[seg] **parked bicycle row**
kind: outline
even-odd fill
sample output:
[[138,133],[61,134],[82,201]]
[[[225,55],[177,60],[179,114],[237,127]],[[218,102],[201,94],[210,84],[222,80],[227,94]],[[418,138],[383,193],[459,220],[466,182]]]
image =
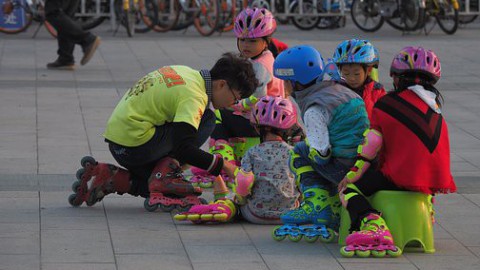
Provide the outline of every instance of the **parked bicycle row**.
[[[162,32],[182,30],[192,26],[202,35],[208,36],[216,32],[229,31],[233,29],[233,21],[238,12],[248,6],[253,7],[263,7],[272,11],[279,23],[291,23],[299,29],[304,30],[335,28],[345,26],[346,16],[350,13],[352,21],[361,31],[372,32],[379,30],[385,22],[394,28],[401,31],[410,31],[423,30],[427,35],[437,23],[446,34],[455,34],[459,24],[473,22],[479,15],[479,0],[293,0],[81,0],[75,16],[76,20],[80,21],[83,28],[89,30],[99,25],[106,19],[112,19],[115,33],[123,26],[129,36],[150,31]],[[0,32],[12,34],[24,31],[35,21],[39,22],[35,35],[43,24],[54,37],[57,31],[46,22],[44,12],[44,0],[0,0],[1,5],[0,14]]]

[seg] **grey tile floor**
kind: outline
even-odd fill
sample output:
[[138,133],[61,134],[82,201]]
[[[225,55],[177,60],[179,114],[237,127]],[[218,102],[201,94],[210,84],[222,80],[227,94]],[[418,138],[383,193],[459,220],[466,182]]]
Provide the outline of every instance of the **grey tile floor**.
[[[316,46],[327,59],[341,40],[356,37],[370,39],[380,50],[380,80],[389,89],[391,85],[388,71],[392,55],[405,45],[421,45],[435,50],[441,59],[443,76],[438,86],[445,98],[444,114],[449,124],[452,154],[452,171],[459,187],[458,194],[439,196],[436,203],[437,221],[435,228],[436,254],[408,253],[397,259],[347,259],[340,257],[337,244],[276,242],[269,237],[272,227],[242,223],[201,226],[174,222],[168,213],[148,213],[143,208],[141,198],[113,195],[93,207],[71,208],[66,201],[81,156],[92,155],[101,161],[114,162],[101,136],[105,123],[118,100],[128,87],[144,74],[162,65],[183,64],[198,68],[209,68],[223,52],[236,50],[235,37],[230,33],[203,38],[191,29],[185,33],[149,34],[128,38],[122,30],[113,38],[107,23],[94,31],[103,38],[103,43],[89,64],[71,72],[46,70],[46,63],[55,59],[56,42],[42,30],[36,39],[31,39],[32,31],[13,36],[0,35],[0,269],[72,269],[95,269],[99,270],[124,269],[355,269],[480,269],[480,76],[478,72],[480,68],[480,23],[475,23],[462,28],[454,36],[446,36],[436,28],[429,36],[418,33],[404,35],[385,26],[377,33],[361,33],[349,22],[346,28],[331,30],[298,31],[291,26],[280,26],[275,36],[291,45],[308,44]],[[81,54],[78,47],[75,56],[80,60]],[[207,190],[205,197],[212,197]]]

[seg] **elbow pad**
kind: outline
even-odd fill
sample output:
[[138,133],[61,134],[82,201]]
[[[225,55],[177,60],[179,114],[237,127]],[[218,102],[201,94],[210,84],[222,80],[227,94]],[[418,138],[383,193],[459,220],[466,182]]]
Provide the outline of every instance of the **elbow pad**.
[[368,129],[363,133],[364,137],[364,140],[362,144],[358,146],[357,153],[359,158],[369,161],[372,161],[378,154],[382,146],[383,141],[383,137],[381,133],[378,131],[374,129]]

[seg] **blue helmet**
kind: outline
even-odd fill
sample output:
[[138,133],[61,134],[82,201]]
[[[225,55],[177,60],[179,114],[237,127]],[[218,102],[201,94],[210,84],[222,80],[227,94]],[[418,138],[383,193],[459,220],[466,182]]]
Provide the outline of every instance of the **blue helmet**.
[[274,76],[280,79],[299,83],[304,85],[323,77],[324,63],[322,56],[314,47],[306,45],[300,45],[287,49],[278,55],[274,62]]
[[334,52],[333,59],[336,64],[353,64],[351,63],[360,64],[374,65],[378,64],[379,60],[378,50],[367,40],[352,39],[350,40],[346,40],[339,44]]

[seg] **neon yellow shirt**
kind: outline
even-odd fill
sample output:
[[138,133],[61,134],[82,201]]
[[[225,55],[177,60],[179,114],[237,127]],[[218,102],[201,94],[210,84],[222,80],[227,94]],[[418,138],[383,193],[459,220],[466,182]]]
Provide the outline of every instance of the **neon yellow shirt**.
[[153,137],[155,130],[155,126],[160,126],[166,123],[175,122],[184,122],[198,129],[200,121],[208,102],[208,97],[206,93],[205,81],[199,71],[190,68],[186,66],[165,66],[148,74],[141,79],[131,88],[126,93],[116,107],[108,121],[104,137],[112,142],[129,147],[133,147],[141,145],[145,143]]

